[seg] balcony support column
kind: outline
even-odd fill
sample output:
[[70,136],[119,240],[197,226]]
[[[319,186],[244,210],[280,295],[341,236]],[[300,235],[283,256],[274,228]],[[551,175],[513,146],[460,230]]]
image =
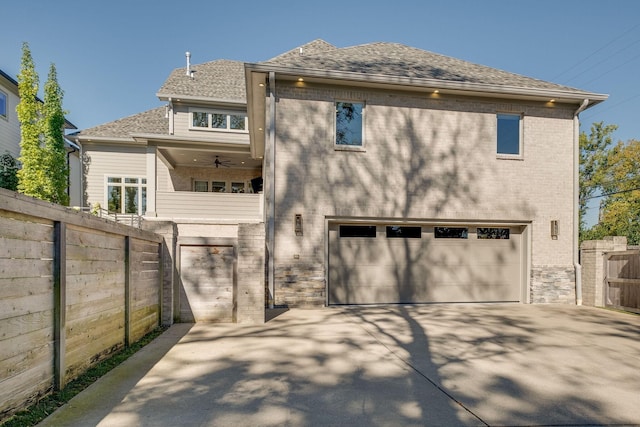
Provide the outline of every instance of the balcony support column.
[[157,172],[157,146],[148,145],[146,148],[146,173],[147,179],[146,190],[147,188],[146,199],[147,203],[146,210],[142,215],[149,217],[153,217],[157,216],[156,209]]

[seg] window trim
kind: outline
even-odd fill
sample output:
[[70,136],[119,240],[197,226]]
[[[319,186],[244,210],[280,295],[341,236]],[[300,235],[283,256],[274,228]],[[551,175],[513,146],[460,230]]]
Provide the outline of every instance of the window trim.
[[[8,114],[9,106],[8,108],[9,97],[7,93],[0,89],[0,104],[4,103],[4,113],[0,113],[0,118],[7,119],[8,119]],[[4,98],[4,102],[2,102],[2,98]]]
[[[228,110],[221,110],[204,108],[190,107],[188,110],[188,125],[189,130],[200,131],[218,132],[239,133],[249,133],[248,126],[248,115],[246,111]],[[213,114],[226,115],[226,128],[217,128],[211,127]],[[194,113],[207,113],[207,127],[194,126],[193,121]],[[231,127],[231,116],[244,116],[245,130],[233,129]]]
[[[507,159],[522,160],[524,157],[524,113],[502,112],[498,111],[495,115],[496,119],[496,130],[495,147],[496,155],[498,159]],[[519,132],[518,135],[518,154],[508,153],[500,153],[498,143],[499,145],[499,116],[511,116],[518,117]]]
[[[366,112],[367,106],[364,100],[335,99],[333,103],[333,143],[335,151],[357,151],[362,152],[366,151],[366,134],[365,130],[366,116]],[[361,145],[355,145],[337,144],[337,132],[338,128],[337,117],[338,105],[339,103],[362,104],[361,121]]]
[[[109,186],[117,185],[122,189],[125,187],[135,187],[138,189],[137,194],[138,195],[137,206],[138,213],[137,211],[134,215],[144,216],[146,212],[142,211],[143,207],[146,207],[147,197],[146,191],[147,189],[147,176],[138,175],[104,174],[104,198],[103,200],[105,209],[110,213],[112,213],[109,209]],[[125,191],[121,191],[121,207],[120,212],[112,212],[121,215],[129,215],[133,213],[122,212],[126,209],[126,200]],[[138,179],[136,184],[126,182],[127,179]],[[120,179],[120,182],[109,182],[111,178]]]

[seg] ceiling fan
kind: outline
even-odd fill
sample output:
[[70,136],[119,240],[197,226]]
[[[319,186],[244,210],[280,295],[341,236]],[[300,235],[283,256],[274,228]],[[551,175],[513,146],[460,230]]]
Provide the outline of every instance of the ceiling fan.
[[214,164],[216,168],[219,168],[220,166],[225,167],[230,167],[232,163],[231,162],[230,160],[221,160],[220,161],[219,156],[215,156],[215,159]]

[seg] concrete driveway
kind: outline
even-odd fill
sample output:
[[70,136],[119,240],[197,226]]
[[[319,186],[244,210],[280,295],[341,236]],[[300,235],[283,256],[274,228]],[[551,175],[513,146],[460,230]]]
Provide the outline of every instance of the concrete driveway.
[[578,306],[498,304],[433,305],[335,308],[285,311],[264,325],[178,324],[45,420],[43,426],[348,426],[565,425],[640,424],[640,316]]

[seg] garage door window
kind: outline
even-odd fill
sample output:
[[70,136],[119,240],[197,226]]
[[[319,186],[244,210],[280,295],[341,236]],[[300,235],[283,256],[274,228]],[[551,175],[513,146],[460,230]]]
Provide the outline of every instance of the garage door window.
[[357,237],[376,238],[376,226],[371,226],[349,225],[341,225],[339,230],[340,230],[340,238],[351,237]]
[[464,239],[468,239],[468,228],[458,227],[435,227],[434,232],[435,238],[443,238]]
[[510,239],[509,228],[477,228],[477,239]]
[[408,226],[386,226],[386,238],[421,238],[421,227],[413,226],[414,227]]

